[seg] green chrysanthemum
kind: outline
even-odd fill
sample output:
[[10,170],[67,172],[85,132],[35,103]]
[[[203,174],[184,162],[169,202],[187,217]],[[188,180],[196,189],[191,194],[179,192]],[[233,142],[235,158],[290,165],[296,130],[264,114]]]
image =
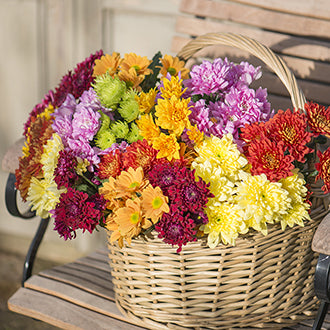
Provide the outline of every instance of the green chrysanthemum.
[[96,77],[93,86],[102,104],[103,105],[108,108],[116,109],[119,103],[126,92],[126,84],[117,77],[112,78],[108,72],[106,74],[102,75]]
[[127,123],[125,122],[119,121],[115,121],[111,126],[111,131],[114,135],[116,138],[123,139],[127,138],[127,136],[129,132],[129,128]]
[[143,137],[139,134],[139,130],[138,126],[134,123],[132,123],[131,126],[131,128],[128,134],[126,139],[128,143],[132,143],[143,139]]
[[120,104],[120,108],[119,106],[118,111],[125,121],[130,122],[131,122],[137,118],[140,112],[139,109],[139,105],[137,101],[135,99],[135,95],[136,95],[133,91],[129,91],[131,92],[126,93],[125,97],[124,97],[122,102]]
[[112,146],[112,144],[116,142],[116,138],[114,134],[110,131],[109,130],[107,131],[102,131],[102,132],[97,134],[95,142],[96,146],[103,150],[104,150]]

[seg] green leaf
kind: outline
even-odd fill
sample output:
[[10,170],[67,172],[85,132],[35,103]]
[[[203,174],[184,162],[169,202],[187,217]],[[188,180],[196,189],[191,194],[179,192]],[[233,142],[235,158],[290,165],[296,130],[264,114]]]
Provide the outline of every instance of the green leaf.
[[145,77],[145,78],[141,85],[143,92],[148,92],[150,89],[155,87],[158,80],[158,78],[157,78],[160,71],[160,68],[161,64],[160,60],[162,57],[162,55],[160,51],[154,55],[154,56],[150,65],[149,66],[150,69],[153,70],[153,73]]

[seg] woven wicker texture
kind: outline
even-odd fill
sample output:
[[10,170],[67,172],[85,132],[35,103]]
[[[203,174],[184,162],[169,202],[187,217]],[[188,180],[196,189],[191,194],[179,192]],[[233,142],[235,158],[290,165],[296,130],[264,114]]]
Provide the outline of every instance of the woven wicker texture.
[[[174,248],[155,237],[146,241],[141,238],[133,239],[132,244],[121,249],[115,244],[109,244],[109,257],[117,303],[119,309],[137,324],[150,329],[220,329],[251,328],[274,329],[297,323],[301,320],[313,317],[317,301],[313,291],[314,271],[318,256],[311,250],[311,242],[318,224],[328,211],[329,200],[320,188],[314,185],[311,216],[313,220],[306,223],[304,227],[295,226],[282,231],[279,225],[272,226],[267,237],[259,233],[247,234],[237,240],[236,246],[220,246],[214,249],[207,248],[205,239],[190,243],[178,254]],[[205,46],[216,44],[231,45],[248,51],[260,58],[278,75],[290,93],[294,107],[303,109],[305,99],[296,82],[295,78],[284,62],[269,49],[254,40],[233,34],[209,34],[192,40],[178,55],[182,58],[187,59]]]

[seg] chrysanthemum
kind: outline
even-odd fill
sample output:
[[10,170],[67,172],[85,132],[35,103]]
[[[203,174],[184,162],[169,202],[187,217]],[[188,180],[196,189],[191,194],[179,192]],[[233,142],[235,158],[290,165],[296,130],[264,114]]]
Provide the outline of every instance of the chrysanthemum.
[[142,92],[138,95],[135,96],[135,99],[138,103],[139,107],[139,111],[142,113],[148,114],[155,105],[155,102],[157,94],[156,88],[151,88],[147,93],[143,92]]
[[288,225],[291,228],[296,224],[303,227],[304,225],[304,220],[309,220],[311,219],[308,211],[310,205],[307,203],[293,203],[291,208],[288,209],[287,212],[280,217],[279,220],[280,221],[282,230],[285,230]]
[[145,217],[152,220],[153,223],[156,223],[164,213],[168,213],[169,211],[168,201],[168,197],[164,196],[162,190],[158,187],[153,188],[150,184],[142,192],[142,208],[144,212]]
[[104,150],[110,148],[115,142],[116,144],[116,136],[109,130],[107,131],[103,131],[98,133],[95,138],[95,145],[101,149]]
[[307,131],[307,118],[305,114],[297,111],[293,112],[289,109],[285,111],[279,110],[269,123],[268,127],[271,136],[274,141],[277,142],[283,141],[285,146],[293,157],[300,162],[305,162],[305,155],[313,151],[306,146],[310,142],[312,134]]
[[160,130],[159,126],[154,123],[153,115],[149,114],[145,114],[147,115],[140,116],[142,117],[136,121],[140,131],[140,135],[145,139],[150,142],[151,142],[160,135]]
[[316,136],[321,135],[319,134],[324,135],[330,138],[330,107],[327,108],[316,103],[310,102],[309,102],[305,104],[305,110],[307,114],[308,122],[308,124],[311,130],[314,134]]
[[145,180],[143,170],[141,166],[136,169],[131,168],[133,167],[129,167],[127,171],[122,171],[118,177],[117,178],[115,184],[115,188],[119,197],[122,196],[129,196],[134,193],[141,190],[145,187],[148,182]]
[[196,225],[193,219],[188,215],[190,214],[185,215],[177,208],[171,208],[169,213],[164,213],[160,220],[155,224],[155,228],[158,233],[158,237],[162,239],[166,243],[173,245],[171,246],[177,245],[178,247],[177,252],[179,253],[182,249],[182,245],[186,245],[188,242],[196,241]]
[[122,164],[125,169],[129,169],[130,167],[136,169],[139,167],[143,168],[144,174],[148,172],[153,164],[156,160],[157,154],[157,150],[152,147],[148,144],[146,140],[139,140],[134,142],[126,148],[126,152],[122,156]]
[[321,179],[323,180],[324,184],[322,187],[322,189],[325,193],[329,193],[330,191],[330,148],[329,148],[323,153],[322,154],[319,150],[317,153],[319,159],[319,163],[315,163],[315,167],[318,172],[318,176],[317,174],[316,180]]
[[182,134],[183,130],[190,127],[190,122],[188,117],[191,112],[189,108],[189,103],[190,99],[179,99],[173,95],[170,99],[159,99],[157,104],[155,108],[156,110],[155,114],[157,117],[156,124],[162,128],[167,129],[172,132],[178,136]]
[[248,231],[248,227],[245,222],[244,211],[240,209],[237,205],[226,202],[221,203],[211,204],[206,209],[206,213],[208,217],[209,221],[207,224],[201,226],[200,230],[207,234],[208,234],[208,246],[211,248],[215,248],[219,243],[235,245],[235,241],[239,234],[243,234]]
[[209,199],[215,196],[210,192],[207,184],[200,178],[195,178],[195,170],[190,170],[184,167],[178,171],[173,183],[167,190],[171,203],[173,203],[182,210],[196,213],[204,209]]
[[160,91],[160,96],[165,99],[171,99],[172,96],[174,96],[178,99],[180,99],[183,94],[185,93],[186,89],[187,88],[183,88],[183,80],[178,76],[179,77],[174,77],[170,76],[170,77],[167,76],[162,79],[162,83],[159,87]]
[[152,145],[154,149],[158,150],[157,156],[155,157],[160,158],[166,158],[170,161],[173,159],[177,159],[181,158],[179,153],[180,147],[174,134],[167,135],[163,133],[161,133],[158,137],[153,140]]
[[125,121],[130,122],[134,120],[140,115],[138,102],[135,99],[135,92],[131,91],[129,91],[124,95],[123,99],[120,103],[118,110],[119,113]]
[[118,149],[113,151],[111,151],[108,153],[100,156],[100,162],[98,165],[97,175],[98,175],[100,179],[107,179],[110,177],[116,177],[120,174],[122,166],[121,155],[121,154]]
[[165,54],[163,58],[161,59],[160,60],[162,64],[161,71],[160,70],[161,75],[166,76],[167,76],[168,72],[171,76],[177,76],[180,71],[181,75],[182,79],[186,79],[188,77],[189,69],[185,68],[184,69],[185,62],[178,59],[180,58],[176,57],[173,57],[170,55]]
[[259,141],[267,137],[269,137],[269,133],[267,129],[267,125],[263,122],[257,122],[253,123],[246,123],[244,127],[241,128],[241,136],[240,134],[241,139],[245,141],[248,145],[249,144],[254,141]]
[[81,229],[84,231],[87,230],[91,233],[99,223],[103,216],[102,211],[104,206],[100,207],[99,201],[96,206],[95,198],[90,198],[87,193],[82,192],[69,187],[66,193],[61,194],[60,200],[55,209],[51,212],[54,219],[55,226],[53,230],[57,230],[61,237],[64,237],[65,240],[75,238],[76,236],[76,230]]
[[54,133],[51,139],[49,139],[43,149],[43,153],[41,157],[40,161],[43,166],[43,170],[44,176],[47,179],[52,179],[54,175],[54,171],[57,165],[59,154],[60,151],[63,150],[63,145],[60,137],[58,134]]
[[54,172],[54,180],[56,183],[58,188],[62,187],[66,187],[67,188],[75,182],[78,178],[78,176],[75,169],[78,163],[78,162],[72,151],[68,150],[60,150],[57,165]]
[[264,173],[270,181],[277,181],[288,176],[293,175],[291,171],[294,167],[293,163],[294,159],[293,155],[285,154],[285,146],[283,141],[273,142],[269,138],[265,138],[260,141],[252,142],[248,148],[248,153],[246,156],[250,164],[252,165],[251,172],[254,175],[256,175]]
[[237,194],[236,201],[238,206],[245,211],[245,215],[249,226],[267,235],[267,227],[266,223],[273,223],[275,219],[284,214],[286,214],[287,210],[290,206],[291,200],[288,196],[289,192],[282,188],[281,184],[277,182],[270,182],[267,178],[265,174],[257,175],[251,175],[246,173],[246,175],[243,181],[237,183]]
[[196,125],[194,126],[190,126],[190,128],[186,130],[186,134],[188,138],[192,144],[193,145],[197,146],[197,147],[203,142],[204,138],[204,133],[199,130]]
[[133,68],[139,76],[140,75],[148,75],[152,73],[152,70],[148,68],[152,61],[147,58],[146,56],[142,57],[134,53],[124,54],[124,58],[120,66],[120,70],[124,71],[128,71]]
[[126,83],[127,88],[131,88],[137,90],[137,91],[141,91],[141,89],[140,85],[143,81],[145,77],[145,75],[140,74],[140,76],[134,68],[130,68],[128,71],[121,70],[118,74],[119,79],[124,82]]
[[103,55],[100,59],[95,59],[95,64],[93,70],[93,76],[101,75],[106,73],[107,71],[112,76],[113,76],[117,73],[119,65],[121,64],[122,60],[119,53],[113,51],[112,55],[107,54]]
[[232,180],[235,181],[237,178],[239,171],[243,169],[248,162],[245,157],[241,154],[237,148],[236,144],[233,143],[233,138],[231,134],[228,134],[220,139],[214,136],[210,137],[206,137],[199,147],[196,147],[196,149],[198,156],[194,161],[198,163],[203,163],[208,160],[213,167],[220,169],[221,175],[226,176]]
[[111,132],[116,138],[121,139],[125,139],[127,135],[129,132],[129,127],[126,121],[122,121],[118,120],[111,124]]
[[55,207],[59,201],[60,195],[67,189],[57,189],[57,185],[54,180],[48,178],[46,179],[38,179],[32,176],[30,186],[28,190],[28,194],[26,200],[30,202],[32,206],[31,209],[32,211],[36,211],[36,215],[42,218],[46,218],[50,216],[49,211],[55,208]]

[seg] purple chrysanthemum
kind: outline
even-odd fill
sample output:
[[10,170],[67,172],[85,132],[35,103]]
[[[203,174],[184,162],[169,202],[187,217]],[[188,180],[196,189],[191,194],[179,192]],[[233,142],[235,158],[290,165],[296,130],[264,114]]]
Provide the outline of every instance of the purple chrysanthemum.
[[87,193],[82,192],[69,187],[67,192],[61,195],[60,200],[55,209],[51,211],[54,218],[55,230],[57,230],[60,236],[66,240],[71,239],[76,237],[76,230],[80,229],[89,231],[91,233],[99,223],[103,215],[101,210],[97,209],[95,202],[91,201]]

